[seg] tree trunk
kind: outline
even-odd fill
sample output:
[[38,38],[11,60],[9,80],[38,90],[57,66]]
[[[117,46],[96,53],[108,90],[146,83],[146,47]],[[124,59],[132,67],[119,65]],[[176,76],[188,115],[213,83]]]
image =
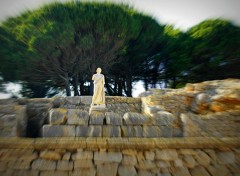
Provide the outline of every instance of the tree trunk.
[[132,97],[132,77],[130,76],[126,78],[126,91],[127,89],[126,94],[128,97]]
[[123,95],[122,91],[123,93],[123,83],[121,78],[119,78],[118,81],[118,90],[117,94],[118,96],[122,96]]
[[81,79],[79,84],[80,90],[80,95],[85,95],[86,93],[85,92],[83,79],[82,81]]
[[78,85],[78,75],[76,75],[75,77],[74,75],[73,86],[74,92],[74,96],[79,96]]
[[70,85],[69,77],[67,75],[65,82],[65,83],[66,96],[71,96],[71,92]]

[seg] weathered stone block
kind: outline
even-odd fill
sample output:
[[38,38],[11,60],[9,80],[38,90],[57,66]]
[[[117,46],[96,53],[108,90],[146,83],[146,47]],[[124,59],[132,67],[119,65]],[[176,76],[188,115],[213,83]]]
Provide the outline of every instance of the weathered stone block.
[[121,137],[121,131],[120,126],[103,126],[103,137]]
[[71,96],[69,97],[65,97],[65,103],[64,104],[78,105],[79,105],[81,101],[81,97],[77,96]]
[[172,137],[173,135],[173,131],[172,127],[166,126],[160,126],[159,129],[160,127],[162,137]]
[[42,128],[42,137],[75,137],[75,126],[69,125],[44,125]]
[[56,176],[54,175],[59,176],[68,176],[68,172],[64,171],[41,171],[40,174],[40,176]]
[[156,153],[156,159],[159,160],[165,160],[169,161],[170,160],[176,160],[178,157],[178,153],[177,155],[176,149],[164,149],[162,150],[157,150]]
[[95,126],[92,125],[88,126],[76,126],[76,136],[79,137],[101,137],[102,135],[102,126],[97,126],[97,125]]
[[90,121],[89,124],[92,125],[103,125],[103,122],[105,118],[105,113],[100,111],[91,111],[90,117]]
[[68,119],[67,120],[67,124],[74,125],[88,125],[89,117],[89,115],[87,111],[83,111],[76,109],[68,109],[67,115]]
[[93,166],[93,168],[81,168],[77,169],[72,172],[69,172],[69,176],[96,176],[96,170]]
[[153,119],[154,122],[152,122],[156,125],[161,126],[172,126],[173,121],[176,119],[173,114],[166,111],[158,111],[157,114],[154,114]]
[[137,161],[136,156],[126,155],[125,154],[122,160],[122,165],[128,165],[129,166],[138,164],[137,163]]
[[25,137],[26,135],[27,127],[27,123],[26,106],[14,105],[0,105],[0,114],[2,114],[0,117],[0,137]]
[[148,125],[152,123],[151,120],[152,119],[142,114],[138,113],[128,112],[129,113],[125,113],[123,117],[124,121],[124,124],[129,125]]
[[153,161],[155,158],[155,153],[152,151],[146,151],[145,150],[144,155],[147,160],[149,160]]
[[70,160],[71,156],[71,153],[69,152],[67,152],[63,155],[62,160]]
[[52,160],[60,160],[61,159],[61,155],[57,152],[48,150],[43,150],[45,151],[41,151],[40,156],[41,159]]
[[220,152],[218,153],[217,154],[217,159],[220,164],[225,164],[223,165],[230,164],[234,164],[235,160],[235,156],[233,152]]
[[136,169],[132,166],[122,166],[122,165],[118,167],[118,175],[121,176],[136,176],[137,174]]
[[156,164],[158,167],[162,169],[163,168],[170,168],[171,166],[169,161],[157,161]]
[[114,163],[110,163],[106,164],[101,164],[97,165],[97,176],[116,176],[117,174],[118,164]]
[[73,169],[73,161],[61,160],[57,162],[57,170],[64,171],[72,171]]
[[56,161],[46,160],[42,159],[38,159],[34,161],[33,161],[32,165],[32,169],[37,170],[55,170],[56,168]]
[[204,167],[200,166],[198,166],[190,170],[191,176],[210,176],[210,174],[206,171]]
[[58,108],[56,109],[52,109],[50,110],[49,119],[49,123],[52,125],[56,125],[65,124],[67,120],[67,114],[66,116],[67,110],[68,109],[62,108]]
[[123,117],[116,113],[112,112],[106,112],[105,116],[106,114],[106,124],[109,125],[121,125],[124,123],[122,121]]
[[180,168],[174,172],[173,175],[176,176],[191,176],[191,174],[190,174],[188,169],[184,168]]
[[157,126],[143,126],[143,137],[161,137],[162,136],[160,128]]
[[121,126],[122,134],[123,136],[121,137],[142,137],[143,135],[143,131],[141,126]]
[[184,155],[183,159],[184,163],[184,165],[188,168],[194,168],[197,164],[194,158],[190,155]]
[[88,105],[90,105],[92,102],[92,96],[80,96],[80,98],[81,104]]
[[91,151],[80,151],[72,155],[72,160],[89,160],[93,159],[93,152]]
[[109,162],[119,162],[117,163],[121,162],[122,158],[122,153],[118,152],[94,152],[94,161],[99,163],[100,162],[104,162],[102,163]]
[[193,157],[196,159],[197,163],[198,163],[203,166],[206,167],[210,164],[211,158],[204,152],[200,150],[198,150],[197,153],[198,154]]
[[156,176],[154,174],[149,171],[140,169],[138,171],[138,176]]
[[75,160],[74,163],[74,170],[80,168],[90,168],[94,167],[93,161],[88,159],[84,159],[86,160]]

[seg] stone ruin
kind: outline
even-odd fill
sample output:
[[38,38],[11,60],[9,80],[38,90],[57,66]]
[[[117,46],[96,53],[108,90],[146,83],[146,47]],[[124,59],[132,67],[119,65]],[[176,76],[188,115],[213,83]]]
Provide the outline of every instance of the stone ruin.
[[235,79],[209,81],[193,84],[188,84],[182,89],[152,89],[141,94],[139,98],[115,97],[106,97],[106,111],[90,111],[91,96],[72,97],[61,97],[34,99],[14,99],[0,100],[0,175],[56,175],[113,176],[145,175],[164,176],[199,176],[240,175],[240,80]]

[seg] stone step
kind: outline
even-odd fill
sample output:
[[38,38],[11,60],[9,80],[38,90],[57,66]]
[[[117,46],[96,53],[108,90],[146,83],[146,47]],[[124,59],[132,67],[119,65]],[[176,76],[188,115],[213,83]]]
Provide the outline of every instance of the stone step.
[[84,110],[76,109],[58,108],[54,108],[50,110],[49,117],[49,124],[42,127],[42,137],[173,137],[172,120],[174,118],[167,113],[163,113],[156,117],[151,117],[140,113],[132,112],[127,112],[122,116],[119,114],[114,112],[98,111],[91,111],[90,113]]
[[172,128],[164,126],[153,126],[155,125],[148,126],[129,126],[121,125],[123,126],[102,125],[50,125],[45,125],[42,127],[42,131],[41,136],[44,137],[135,137],[139,138],[146,137],[144,138],[163,137],[172,137],[173,133]]

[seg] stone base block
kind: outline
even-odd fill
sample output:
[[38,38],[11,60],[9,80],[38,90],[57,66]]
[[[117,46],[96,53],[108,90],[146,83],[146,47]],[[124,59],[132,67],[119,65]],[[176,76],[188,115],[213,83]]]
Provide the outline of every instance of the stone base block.
[[122,133],[122,137],[142,137],[143,135],[143,131],[141,126],[121,126]]
[[42,137],[75,137],[75,126],[69,125],[44,125],[42,128]]
[[121,131],[120,126],[103,126],[103,137],[121,137]]
[[77,126],[76,129],[76,137],[101,137],[102,135],[102,126],[95,126],[91,125],[93,126]]

